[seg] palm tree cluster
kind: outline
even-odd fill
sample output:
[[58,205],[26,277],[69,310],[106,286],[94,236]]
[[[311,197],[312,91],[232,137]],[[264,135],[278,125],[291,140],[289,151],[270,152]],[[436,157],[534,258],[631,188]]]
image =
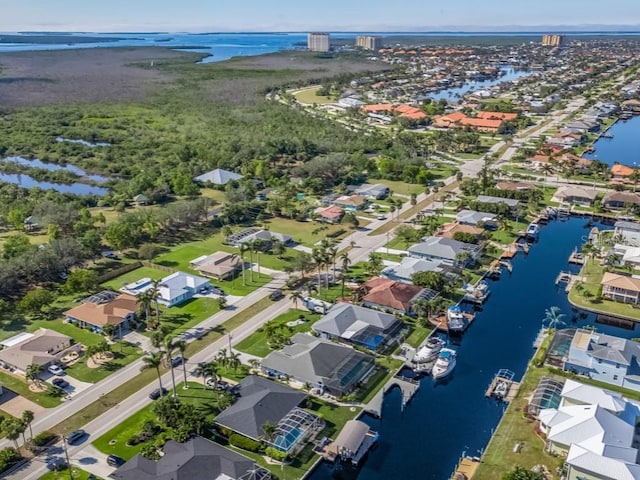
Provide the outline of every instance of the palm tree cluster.
[[111,352],[111,347],[105,340],[97,344],[87,346],[85,353],[89,357],[97,356],[102,357],[107,353]]
[[171,373],[172,381],[173,397],[177,396],[174,368],[172,360],[174,353],[179,352],[182,358],[182,362],[184,381],[183,388],[188,388],[187,380],[186,361],[185,354],[187,346],[187,342],[183,340],[176,340],[170,337],[166,338],[162,331],[158,331],[159,335],[152,336],[152,343],[158,350],[150,353],[141,359],[144,363],[142,370],[150,368],[156,369],[160,389],[163,390],[160,369],[163,364],[169,366]]
[[[145,320],[147,324],[147,328],[153,329],[158,327],[160,323],[160,315],[159,302],[160,294],[159,287],[161,283],[161,280],[157,279],[152,281],[151,287],[138,295],[137,297],[137,301],[140,311],[145,314]],[[151,310],[151,305],[154,304],[155,314],[155,320],[150,322]]]
[[27,444],[27,441],[25,437],[25,433],[28,427],[30,438],[33,438],[32,425],[35,415],[33,411],[25,410],[22,414],[21,418],[11,417],[0,417],[0,428],[8,440],[13,441],[17,451],[19,447],[18,439],[22,436],[23,444]]

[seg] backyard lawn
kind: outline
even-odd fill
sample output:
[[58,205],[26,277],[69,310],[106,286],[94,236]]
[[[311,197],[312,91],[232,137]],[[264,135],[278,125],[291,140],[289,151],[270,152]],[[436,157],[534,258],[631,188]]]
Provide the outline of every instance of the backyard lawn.
[[[152,404],[145,407],[94,441],[92,445],[105,454],[115,454],[126,460],[132,459],[148,442],[144,442],[133,446],[127,446],[127,440],[140,432],[143,423],[148,420],[158,421],[152,410]],[[211,389],[207,388],[202,384],[194,382],[189,382],[189,390],[183,390],[181,385],[177,389],[178,397],[186,403],[194,405],[210,422],[217,412],[217,394]]]
[[402,195],[409,196],[413,193],[419,194],[424,192],[424,186],[416,184],[410,184],[405,182],[399,181],[395,181],[384,179],[367,178],[367,184],[378,184],[378,183],[386,185],[394,194],[398,194]]
[[143,278],[149,278],[153,280],[160,279],[169,275],[169,273],[153,268],[143,266],[121,275],[102,284],[105,288],[109,288],[117,292],[123,285],[132,283]]
[[[275,318],[268,323],[281,326],[280,333],[286,338],[290,338],[296,333],[309,332],[313,323],[320,318],[319,314],[314,313],[304,310],[291,309],[287,312]],[[260,357],[265,357],[274,350],[269,347],[264,326],[235,346],[242,352]],[[292,327],[286,327],[286,322],[295,321],[301,317],[304,317],[307,321],[299,325]]]

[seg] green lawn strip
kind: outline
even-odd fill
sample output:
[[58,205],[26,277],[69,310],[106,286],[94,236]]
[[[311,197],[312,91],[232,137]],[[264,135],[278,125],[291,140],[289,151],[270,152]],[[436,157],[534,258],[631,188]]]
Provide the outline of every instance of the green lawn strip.
[[29,388],[24,377],[15,376],[0,370],[0,383],[7,389],[12,391],[45,408],[52,408],[58,406],[61,402],[60,398],[52,395],[48,392],[38,393],[32,392]]
[[87,359],[82,357],[74,364],[65,368],[66,373],[75,378],[83,382],[96,383],[129,364],[142,356],[144,352],[137,346],[124,342],[118,342],[110,346],[115,357],[111,361],[96,368],[89,368],[87,364]]
[[168,326],[171,330],[172,334],[176,334],[193,327],[221,310],[216,299],[210,298],[193,298],[182,304],[169,308],[165,308],[160,318],[162,324]]
[[414,324],[411,332],[409,336],[405,339],[405,343],[407,343],[413,347],[416,348],[426,339],[433,330],[433,329],[428,327],[424,327]]
[[508,221],[509,228],[505,230],[499,230],[490,232],[489,235],[490,239],[498,243],[503,245],[507,245],[512,243],[516,241],[519,237],[518,232],[522,230],[526,230],[529,223],[520,221],[518,222],[512,221]]
[[356,401],[365,404],[371,401],[378,392],[400,367],[403,362],[397,359],[394,359],[390,358],[379,358],[375,360],[379,368],[367,381],[364,385],[355,392],[354,399]]
[[[98,417],[106,411],[154,381],[158,380],[155,370],[143,370],[134,378],[108,393],[99,399],[50,429],[55,433],[62,434],[81,427]],[[199,339],[188,344],[185,354],[187,359],[221,338],[223,334],[231,331],[262,311],[272,303],[268,298],[264,298],[236,315],[223,324],[221,328],[210,332]],[[160,373],[166,373],[168,369],[162,369]]]
[[123,285],[134,282],[143,278],[149,278],[153,280],[160,279],[170,274],[169,273],[153,268],[143,266],[134,270],[119,276],[102,284],[104,287],[114,289],[112,290],[118,291]]
[[[69,480],[71,476],[68,468],[57,472],[49,472],[40,477],[39,476],[39,480]],[[72,475],[74,480],[86,480],[90,477],[90,473],[79,468],[75,466],[72,466]],[[95,477],[93,478],[99,479],[99,477]]]
[[408,196],[412,193],[420,194],[424,191],[424,187],[422,185],[414,184],[410,184],[405,182],[399,181],[395,181],[384,179],[369,178],[366,183],[372,184],[376,184],[380,183],[386,185],[394,194],[396,193]]
[[[296,333],[307,332],[311,330],[311,326],[316,320],[320,318],[319,314],[314,313],[304,310],[291,309],[283,314],[271,320],[275,325],[282,326],[280,332],[284,338],[290,338]],[[237,349],[245,353],[261,357],[265,357],[274,350],[268,344],[264,328],[262,327],[235,346]],[[295,321],[301,317],[303,317],[308,321],[294,327],[286,327],[286,322]]]
[[[127,461],[137,454],[146,444],[155,440],[154,439],[131,446],[127,446],[128,439],[139,433],[144,422],[148,420],[158,421],[152,410],[152,403],[132,415],[124,421],[107,432],[93,442],[94,447],[105,454],[116,454]],[[212,389],[206,388],[202,383],[189,382],[189,390],[183,390],[181,381],[177,388],[178,397],[184,402],[195,405],[208,421],[212,421],[217,411],[217,403],[216,394]],[[166,429],[167,434],[171,434],[171,429]]]

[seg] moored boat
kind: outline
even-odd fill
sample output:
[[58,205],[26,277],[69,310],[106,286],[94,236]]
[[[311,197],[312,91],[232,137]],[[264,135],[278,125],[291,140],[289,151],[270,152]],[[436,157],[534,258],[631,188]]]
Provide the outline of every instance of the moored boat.
[[431,362],[431,361],[435,360],[439,353],[445,345],[445,341],[437,337],[430,337],[424,345],[420,348],[418,350],[413,360],[414,363],[418,364]]
[[464,300],[470,302],[474,303],[481,304],[487,299],[490,293],[489,285],[486,281],[482,280],[475,285],[468,284],[463,287],[463,289],[465,292]]
[[447,376],[452,372],[455,367],[456,363],[456,353],[454,350],[447,348],[443,348],[440,352],[438,357],[432,369],[432,378],[437,379],[443,378]]
[[462,311],[459,306],[451,306],[447,311],[447,327],[449,332],[460,333],[464,331],[467,325],[467,321]]
[[538,237],[540,230],[540,229],[539,225],[535,223],[530,223],[526,231],[526,233],[527,237],[536,238]]

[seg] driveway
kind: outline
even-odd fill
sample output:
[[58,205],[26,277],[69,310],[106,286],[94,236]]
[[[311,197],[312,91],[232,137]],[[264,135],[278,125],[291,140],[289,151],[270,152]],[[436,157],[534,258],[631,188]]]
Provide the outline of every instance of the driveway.
[[25,410],[30,410],[36,414],[45,411],[45,408],[21,396],[5,387],[3,387],[3,393],[0,397],[0,409],[10,414],[15,417],[20,418]]
[[[83,382],[67,374],[61,377],[58,377],[54,375],[50,375],[44,379],[45,381],[51,384],[55,378],[61,378],[69,383],[69,385],[63,389],[69,397],[71,397],[85,390],[94,385],[93,383]],[[45,375],[42,373],[41,377]]]

